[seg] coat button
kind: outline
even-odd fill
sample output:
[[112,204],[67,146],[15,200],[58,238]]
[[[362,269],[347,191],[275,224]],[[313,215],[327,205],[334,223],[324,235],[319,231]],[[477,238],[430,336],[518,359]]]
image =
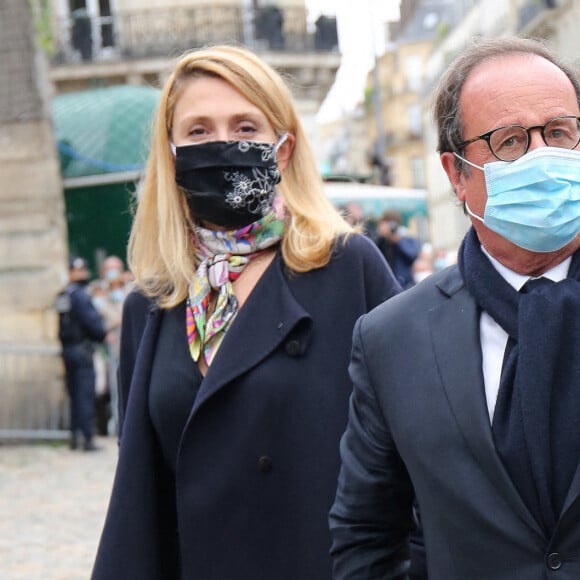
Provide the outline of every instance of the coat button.
[[266,473],[272,471],[273,465],[271,457],[267,456],[263,456],[259,458],[258,463],[258,468],[261,472]]
[[286,352],[289,356],[294,357],[298,356],[300,353],[300,344],[298,340],[290,340],[286,342],[285,348]]
[[552,570],[558,570],[562,565],[562,559],[559,553],[553,552],[555,553],[550,553],[547,557],[547,563],[548,567]]

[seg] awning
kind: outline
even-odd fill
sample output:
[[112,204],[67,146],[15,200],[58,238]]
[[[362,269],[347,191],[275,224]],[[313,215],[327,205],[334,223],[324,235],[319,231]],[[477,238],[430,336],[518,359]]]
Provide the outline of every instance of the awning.
[[76,178],[96,175],[135,172],[143,169],[148,153],[153,114],[158,102],[160,91],[151,87],[119,85],[57,95],[53,98],[52,105],[54,124],[63,178]]
[[410,189],[350,182],[324,182],[324,188],[327,196],[336,206],[343,206],[350,202],[358,203],[365,215],[377,218],[386,210],[395,210],[399,212],[405,223],[413,216],[427,216],[426,190],[422,189]]

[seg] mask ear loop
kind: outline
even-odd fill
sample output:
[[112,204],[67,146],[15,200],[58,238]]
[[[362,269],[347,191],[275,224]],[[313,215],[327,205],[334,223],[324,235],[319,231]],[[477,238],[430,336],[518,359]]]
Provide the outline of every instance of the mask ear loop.
[[453,155],[462,161],[473,167],[478,169],[482,171],[484,171],[484,167],[482,167],[472,162],[471,162],[458,154],[459,153],[453,152]]
[[281,147],[283,143],[287,140],[288,136],[288,132],[286,130],[281,136],[276,143],[274,147],[275,152],[277,153],[279,148]]
[[[452,154],[457,158],[471,166],[480,170],[484,172],[484,168],[466,159],[455,152]],[[484,223],[484,219],[473,212],[469,207],[466,200],[464,204],[466,210],[469,215],[478,220],[482,223]]]
[[[455,152],[453,152],[454,156],[458,158],[469,165],[482,171],[485,171],[484,167],[482,167],[466,159]],[[464,205],[467,212],[470,216],[478,220],[482,223],[485,223],[484,219],[473,212],[469,207],[466,200]]]
[[174,158],[176,157],[176,147],[173,142],[170,142],[169,145],[170,145],[170,149]]
[[480,222],[485,224],[485,223],[484,219],[473,212],[469,207],[466,201],[465,201],[464,205],[466,210],[470,216],[480,221]]

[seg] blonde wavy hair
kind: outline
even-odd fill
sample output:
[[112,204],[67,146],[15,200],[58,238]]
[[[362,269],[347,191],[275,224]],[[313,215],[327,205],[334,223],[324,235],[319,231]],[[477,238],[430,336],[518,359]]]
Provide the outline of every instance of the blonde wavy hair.
[[278,136],[287,131],[295,136],[294,148],[288,164],[283,172],[279,190],[285,201],[288,216],[286,232],[282,244],[282,255],[287,267],[296,272],[304,272],[327,265],[337,236],[353,232],[339,212],[326,197],[311,149],[295,108],[289,88],[278,73],[248,49],[223,44],[185,53],[176,64],[162,91],[154,121],[150,151],[144,176],[139,186],[139,197],[128,246],[128,262],[137,284],[148,296],[155,298],[161,308],[173,307],[186,298],[189,284],[196,268],[189,211],[183,192],[176,186],[173,159],[170,146],[174,107],[191,78],[211,76],[223,79],[235,88],[250,102],[263,112]]

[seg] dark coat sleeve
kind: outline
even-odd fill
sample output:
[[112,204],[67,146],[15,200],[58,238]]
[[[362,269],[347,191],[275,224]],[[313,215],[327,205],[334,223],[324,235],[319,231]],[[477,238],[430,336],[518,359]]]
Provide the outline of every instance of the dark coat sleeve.
[[121,333],[120,359],[118,372],[119,437],[122,430],[122,426],[127,406],[128,395],[135,367],[136,358],[150,311],[154,311],[154,304],[137,290],[133,290],[126,298],[123,305]]
[[342,464],[335,502],[330,513],[330,527],[333,539],[332,549],[334,580],[381,580],[386,578],[400,580],[408,578],[410,562],[409,535],[414,528],[412,507],[414,492],[408,473],[398,453],[380,409],[374,388],[368,374],[366,365],[363,332],[365,321],[364,317],[357,322],[354,333],[352,358],[349,370],[354,387],[350,405],[348,426],[340,445]]
[[398,249],[401,257],[406,263],[410,265],[416,260],[419,255],[421,248],[421,244],[417,239],[410,237],[405,236],[401,238],[397,244]]
[[78,323],[82,330],[84,336],[95,342],[103,342],[107,333],[102,318],[92,303],[90,296],[84,290],[79,288],[71,294],[71,309],[75,316]]
[[[401,288],[384,256],[376,245],[367,236],[355,234],[348,238],[347,243],[353,250],[352,255],[356,256],[358,260],[362,260],[362,266],[366,304],[366,313],[389,298],[401,292]],[[338,257],[340,260],[340,245],[344,242],[339,242],[339,246],[337,250]],[[345,271],[351,270],[355,271],[354,266],[349,266]],[[343,282],[348,285],[348,279]]]

